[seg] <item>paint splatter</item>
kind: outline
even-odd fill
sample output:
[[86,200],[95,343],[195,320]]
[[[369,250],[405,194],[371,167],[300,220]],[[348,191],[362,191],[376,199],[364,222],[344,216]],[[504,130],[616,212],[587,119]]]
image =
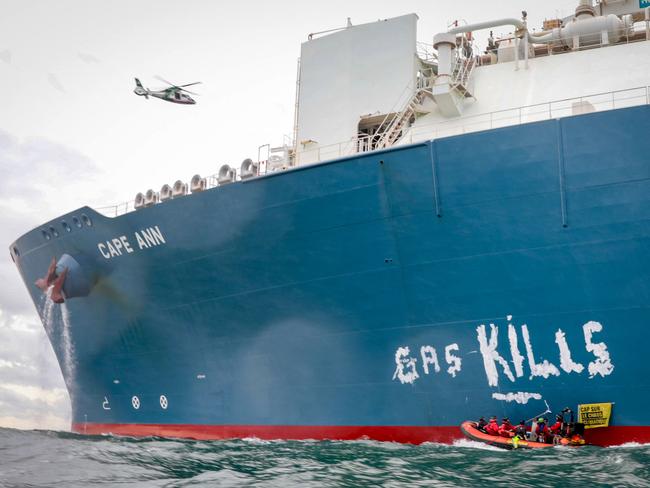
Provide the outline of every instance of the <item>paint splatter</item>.
[[541,394],[537,393],[522,392],[518,392],[514,393],[510,392],[506,394],[498,393],[492,393],[492,398],[498,400],[509,402],[514,401],[519,404],[527,404],[529,400],[533,399],[536,400],[541,400],[542,398]]

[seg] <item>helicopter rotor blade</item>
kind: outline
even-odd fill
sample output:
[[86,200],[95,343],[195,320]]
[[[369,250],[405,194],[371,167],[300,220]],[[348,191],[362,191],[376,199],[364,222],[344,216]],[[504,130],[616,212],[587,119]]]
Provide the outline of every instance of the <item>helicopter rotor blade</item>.
[[200,80],[199,82],[195,82],[187,84],[177,86],[180,88],[181,88],[194,85],[199,84],[201,84]]
[[173,87],[177,87],[176,85],[166,80],[160,76],[159,75],[155,75],[155,78]]

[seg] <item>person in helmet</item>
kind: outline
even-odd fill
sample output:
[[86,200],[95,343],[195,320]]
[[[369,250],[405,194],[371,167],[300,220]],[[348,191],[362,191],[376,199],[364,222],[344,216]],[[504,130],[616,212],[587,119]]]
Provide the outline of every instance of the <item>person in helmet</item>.
[[500,436],[505,437],[512,437],[514,434],[514,426],[512,425],[507,417],[502,418],[502,423],[500,427],[498,432]]
[[534,433],[537,437],[537,442],[546,442],[547,437],[549,433],[548,427],[546,423],[546,418],[540,417],[537,421],[537,425]]
[[489,421],[489,422],[485,428],[486,433],[490,435],[497,436],[499,435],[499,427],[497,422],[497,418],[496,416],[492,416]]

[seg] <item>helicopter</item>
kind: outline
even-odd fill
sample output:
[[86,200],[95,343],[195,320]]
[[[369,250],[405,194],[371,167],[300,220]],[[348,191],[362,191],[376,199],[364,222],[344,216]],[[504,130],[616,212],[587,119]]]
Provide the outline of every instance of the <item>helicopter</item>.
[[138,78],[135,78],[136,87],[134,90],[135,95],[143,96],[147,99],[151,96],[169,102],[181,104],[194,104],[197,102],[187,94],[198,95],[184,88],[187,87],[201,83],[202,82],[197,82],[181,85],[176,85],[156,75],[157,79],[169,85],[169,88],[155,91],[150,90],[144,87]]

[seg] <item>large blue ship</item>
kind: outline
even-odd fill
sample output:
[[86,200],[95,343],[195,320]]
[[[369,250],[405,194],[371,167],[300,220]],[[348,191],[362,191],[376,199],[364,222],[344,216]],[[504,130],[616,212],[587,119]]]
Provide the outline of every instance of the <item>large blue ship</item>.
[[[22,236],[9,247],[58,358],[71,400],[74,432],[201,438],[370,439],[405,442],[449,442],[461,437],[460,422],[483,414],[517,419],[587,403],[613,402],[610,427],[586,430],[589,443],[649,442],[650,363],[646,361],[645,331],[650,323],[650,161],[648,69],[629,74],[605,91],[586,84],[567,76],[561,88],[573,98],[553,103],[547,91],[525,106],[516,95],[553,64],[579,65],[605,55],[609,71],[633,56],[647,69],[650,49],[643,30],[633,28],[643,10],[620,16],[604,44],[601,30],[593,43],[593,29],[575,35],[563,46],[563,28],[612,18],[581,1],[575,17],[536,37],[511,18],[488,26],[514,23],[516,35],[491,42],[483,55],[470,48],[472,25],[436,36],[434,57],[415,56],[415,15],[354,27],[306,41],[302,51],[295,144],[257,162],[245,161],[239,172],[223,167],[215,181],[194,177],[189,195],[183,183],[136,198],[137,209],[111,218],[85,206],[52,220]],[[345,113],[318,86],[336,76],[343,100],[357,88],[342,89],[342,70],[320,71],[323,63],[347,63],[361,35],[396,46],[403,37],[411,86],[406,102],[393,109],[379,106],[378,113],[345,100]],[[403,87],[399,77],[383,86],[366,87],[366,101],[385,97],[390,84]],[[354,137],[329,140],[326,127],[343,132],[351,112]],[[380,51],[401,61],[400,47]],[[487,82],[516,76],[509,86]],[[350,70],[374,69],[360,60]],[[514,105],[503,105],[506,94],[512,93]],[[387,28],[406,34],[385,36]]]

